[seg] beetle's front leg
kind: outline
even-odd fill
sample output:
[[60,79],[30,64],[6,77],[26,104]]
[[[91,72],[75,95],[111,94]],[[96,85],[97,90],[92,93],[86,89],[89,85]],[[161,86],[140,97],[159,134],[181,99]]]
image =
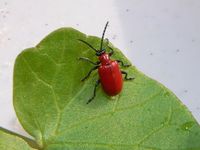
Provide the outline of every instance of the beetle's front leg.
[[121,66],[126,67],[130,67],[132,65],[130,64],[124,64],[124,62],[120,60],[115,60],[119,63],[121,63]]
[[95,84],[94,91],[93,92],[93,96],[88,100],[87,104],[88,104],[95,98],[96,94],[96,89],[97,87],[100,83],[100,79],[98,79]]
[[85,77],[80,80],[83,81],[87,79],[93,71],[97,69],[99,66],[96,66],[92,68]]
[[124,79],[127,80],[133,80],[135,78],[133,77],[129,77],[128,79],[127,75],[128,77],[128,73],[124,71],[121,71],[122,74],[126,74],[125,75]]
[[100,64],[100,62],[99,61],[95,62],[94,62],[88,58],[84,57],[80,57],[77,59],[81,60],[91,63],[91,64],[96,65]]
[[109,56],[112,56],[114,54],[114,50],[109,46],[108,46],[111,51],[109,52]]

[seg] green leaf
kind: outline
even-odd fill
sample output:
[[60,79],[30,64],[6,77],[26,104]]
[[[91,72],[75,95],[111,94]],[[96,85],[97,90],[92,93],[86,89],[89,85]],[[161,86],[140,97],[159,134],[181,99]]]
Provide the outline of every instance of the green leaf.
[[[92,95],[95,82],[98,78],[97,72],[93,73],[89,79],[84,82],[80,81],[88,72],[92,66],[86,62],[78,61],[77,58],[82,56],[87,57],[94,61],[98,61],[95,53],[86,45],[78,41],[79,38],[86,41],[98,49],[100,42],[100,38],[89,36],[71,28],[62,28],[49,35],[34,48],[27,49],[18,56],[15,63],[14,74],[14,106],[18,117],[25,130],[34,137],[41,149],[50,150],[72,150],[76,149],[87,150],[109,150],[128,150],[132,149],[137,150],[141,149],[148,150],[169,150],[191,150],[200,150],[200,127],[191,114],[173,93],[159,83],[151,79],[140,72],[133,66],[128,68],[121,68],[128,72],[130,77],[135,77],[134,81],[124,81],[123,91],[117,96],[111,98],[104,93],[99,86],[96,98],[89,104],[85,104]],[[110,45],[114,48],[115,52],[113,59],[120,59],[127,63],[130,63],[119,50]]]
[[[24,141],[22,137],[17,135],[18,134],[11,133],[11,132],[4,129],[0,128],[0,150],[34,150],[34,149],[30,147],[27,143],[27,142]],[[32,140],[27,139],[28,142],[29,140],[29,142]]]

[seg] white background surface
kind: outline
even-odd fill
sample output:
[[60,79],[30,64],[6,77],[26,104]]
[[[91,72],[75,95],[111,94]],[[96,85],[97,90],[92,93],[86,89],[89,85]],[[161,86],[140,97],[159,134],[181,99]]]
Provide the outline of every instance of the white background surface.
[[14,131],[20,133],[25,134],[17,120],[12,104],[12,83],[13,67],[15,58],[23,49],[34,46],[49,33],[54,30],[61,27],[73,27],[85,33],[92,35],[101,36],[102,31],[106,21],[110,20],[110,25],[107,31],[107,36],[114,45],[123,51],[126,55],[137,68],[149,76],[157,80],[173,91],[189,109],[200,124],[200,44],[200,0],[55,0],[0,0],[0,126]]

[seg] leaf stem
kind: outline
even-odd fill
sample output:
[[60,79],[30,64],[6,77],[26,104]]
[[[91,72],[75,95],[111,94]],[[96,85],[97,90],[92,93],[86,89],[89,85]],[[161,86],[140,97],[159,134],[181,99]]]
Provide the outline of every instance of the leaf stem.
[[27,142],[28,145],[29,143],[29,146],[35,149],[41,149],[34,140],[19,134],[4,128],[0,127],[0,131],[1,130],[7,133],[12,135],[17,136],[20,138],[21,138]]

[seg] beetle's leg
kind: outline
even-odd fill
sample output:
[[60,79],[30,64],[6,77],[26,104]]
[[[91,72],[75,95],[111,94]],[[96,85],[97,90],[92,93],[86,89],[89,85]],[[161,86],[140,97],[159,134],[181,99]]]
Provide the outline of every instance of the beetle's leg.
[[96,89],[97,87],[100,83],[100,79],[98,79],[95,84],[94,91],[93,92],[93,96],[88,100],[87,104],[88,104],[95,98],[96,94]]
[[83,81],[87,79],[90,75],[92,72],[92,71],[96,70],[99,66],[96,66],[92,68],[85,77],[80,80]]
[[120,60],[116,60],[119,64],[120,62],[122,66],[125,67],[130,67],[132,65],[130,64],[124,64],[124,62]]
[[112,51],[109,52],[109,56],[112,56],[114,54],[114,50],[109,46],[107,47]]
[[124,71],[121,71],[122,74],[126,74],[125,75],[124,79],[127,80],[133,80],[135,78],[131,77],[129,78],[127,77],[128,73]]
[[94,62],[88,58],[84,57],[80,57],[77,59],[82,60],[88,62],[92,64],[97,65],[101,63],[99,61],[95,62]]

